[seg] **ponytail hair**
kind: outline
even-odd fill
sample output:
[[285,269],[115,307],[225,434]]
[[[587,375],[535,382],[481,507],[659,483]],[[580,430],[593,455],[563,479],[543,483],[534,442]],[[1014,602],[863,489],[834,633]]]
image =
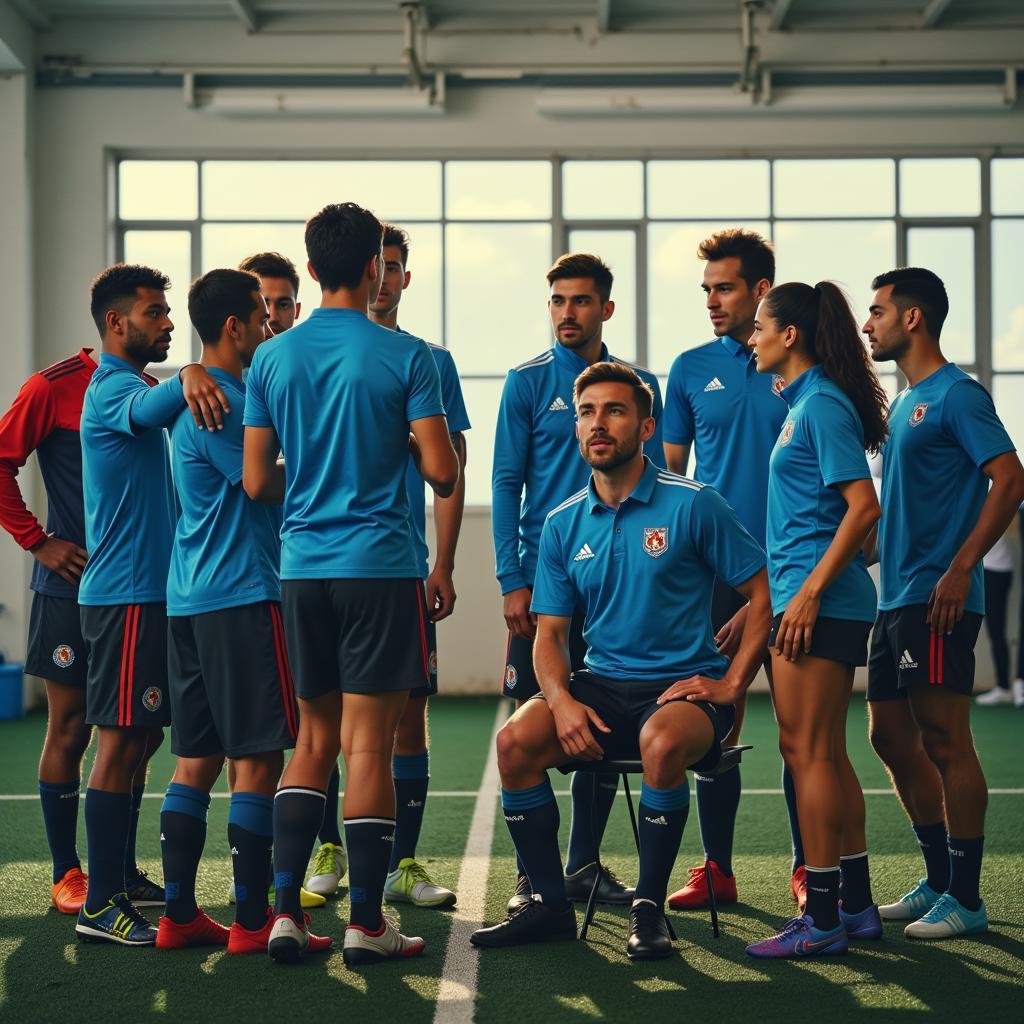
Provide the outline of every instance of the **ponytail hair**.
[[833,281],[822,281],[814,286],[798,282],[787,283],[771,288],[764,300],[766,312],[778,327],[794,326],[799,334],[799,342],[825,373],[850,399],[862,423],[865,449],[871,453],[877,452],[886,439],[888,399],[878,380],[853,316],[847,296]]

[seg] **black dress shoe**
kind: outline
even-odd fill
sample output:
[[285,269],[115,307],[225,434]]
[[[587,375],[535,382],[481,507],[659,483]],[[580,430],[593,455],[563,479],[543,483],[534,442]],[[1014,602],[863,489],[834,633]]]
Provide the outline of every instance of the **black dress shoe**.
[[[605,866],[601,864],[599,881],[595,898],[597,904],[628,905],[632,903],[636,890],[627,887]],[[565,880],[567,897],[572,901],[587,903],[598,866],[593,862],[571,875],[566,875]]]
[[502,922],[494,926],[477,930],[469,937],[473,946],[493,948],[551,941],[573,940],[577,939],[576,916],[571,904],[560,910],[552,910],[543,903],[539,896],[533,896],[521,907],[513,912]]
[[663,909],[647,900],[641,900],[634,904],[629,914],[629,934],[627,942],[627,955],[630,960],[654,960],[669,957],[672,953],[672,946]]
[[517,875],[517,882],[514,894],[509,900],[507,904],[506,913],[510,915],[527,904],[531,900],[533,893],[532,887],[528,877],[524,874]]

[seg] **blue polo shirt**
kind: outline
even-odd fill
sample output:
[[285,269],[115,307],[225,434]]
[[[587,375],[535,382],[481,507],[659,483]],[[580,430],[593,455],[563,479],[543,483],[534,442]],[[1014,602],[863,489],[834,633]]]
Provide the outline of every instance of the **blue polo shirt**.
[[248,374],[244,426],[274,428],[285,456],[286,487],[282,530],[281,579],[384,578],[419,578],[422,571],[408,523],[410,513],[405,484],[410,421],[444,414],[436,365],[425,343],[370,322],[362,312],[347,309],[317,308],[308,319],[258,347]]
[[[825,375],[820,366],[813,366],[781,391],[790,410],[771,455],[767,508],[767,550],[773,614],[781,614],[829,548],[848,507],[836,484],[871,478],[865,454],[862,422],[848,396]],[[821,596],[820,616],[872,622],[876,613],[876,591],[865,564],[862,551],[858,554]]]
[[[492,476],[492,527],[496,556],[496,574],[503,594],[534,583],[542,527],[548,512],[575,491],[587,485],[591,470],[579,451],[573,397],[575,379],[589,364],[567,347],[557,343],[550,350],[508,372],[500,402],[496,431]],[[656,421],[655,433],[645,445],[645,452],[659,465],[664,466],[661,389],[655,376],[642,368],[632,367],[654,391],[653,417]],[[603,346],[600,361],[627,363],[613,356]]]
[[[949,363],[899,394],[889,409],[889,437],[883,449],[882,489],[879,552],[881,571],[881,610],[888,610],[914,604],[927,604],[932,590],[976,524],[989,489],[989,481],[979,468],[990,459],[1015,449],[994,408],[989,392],[955,364]],[[981,560],[974,568],[965,611],[984,614],[983,566]]]
[[81,605],[94,606],[164,602],[172,539],[178,514],[164,429],[184,407],[182,385],[177,375],[158,385],[121,358],[104,352],[86,390],[81,419],[82,469],[86,543],[89,556],[77,596]]
[[643,477],[618,509],[602,504],[592,482],[550,513],[543,529],[540,555],[531,609],[536,614],[571,616],[578,605],[585,610],[584,638],[589,649],[585,662],[593,672],[612,679],[650,681],[701,674],[721,679],[729,662],[715,647],[710,614],[712,590],[716,576],[735,588],[765,567],[765,554],[724,499],[711,488],[660,469],[647,458]]
[[221,431],[198,430],[189,410],[180,413],[171,430],[173,474],[182,510],[176,527],[167,584],[167,614],[174,616],[186,616],[265,601],[279,601],[280,508],[251,501],[242,489],[245,386],[228,372],[218,368],[208,368],[232,406]]
[[777,375],[758,373],[749,347],[727,335],[680,354],[672,364],[666,388],[664,441],[679,445],[695,444],[695,480],[713,486],[734,508],[745,528],[763,545],[765,541],[769,459],[788,409],[780,394],[784,381]]

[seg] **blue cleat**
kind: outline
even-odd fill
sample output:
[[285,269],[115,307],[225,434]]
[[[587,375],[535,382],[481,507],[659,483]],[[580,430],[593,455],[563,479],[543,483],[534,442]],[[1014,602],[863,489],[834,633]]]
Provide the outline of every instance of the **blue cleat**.
[[883,926],[877,905],[872,904],[859,913],[853,914],[844,913],[841,901],[839,907],[839,914],[841,922],[845,928],[848,938],[852,940],[877,940],[883,938]]
[[949,893],[944,893],[922,918],[907,925],[904,931],[905,937],[920,939],[942,939],[984,933],[988,928],[987,912],[983,900],[976,911],[969,910]]
[[921,879],[915,888],[906,893],[895,903],[879,906],[880,917],[885,921],[912,921],[916,920],[928,912],[940,897],[941,893],[934,890],[927,884],[927,879]]
[[85,907],[80,910],[75,930],[79,939],[84,942],[102,941],[131,946],[151,946],[155,944],[157,931],[143,914],[134,907],[123,892],[112,897],[102,909],[94,914],[89,914]]
[[808,956],[841,955],[848,951],[848,939],[846,930],[841,922],[835,929],[825,930],[816,928],[811,917],[806,914],[785,922],[781,931],[776,935],[746,947],[746,952],[755,958],[798,958]]

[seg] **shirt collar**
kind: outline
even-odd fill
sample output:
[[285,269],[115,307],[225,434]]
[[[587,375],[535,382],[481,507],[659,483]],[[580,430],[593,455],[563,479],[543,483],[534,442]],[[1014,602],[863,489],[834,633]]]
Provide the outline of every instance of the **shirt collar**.
[[100,366],[104,365],[113,368],[124,368],[129,370],[138,376],[142,375],[136,367],[127,361],[119,357],[107,352],[100,353]]
[[[582,372],[590,365],[572,350],[557,342],[554,346],[555,361],[577,375]],[[609,353],[606,345],[602,343],[601,353],[598,361],[609,361]]]
[[[645,504],[649,504],[653,495],[657,481],[659,469],[648,457],[644,456],[645,469],[643,474],[632,491],[621,504],[620,508],[628,502],[638,501]],[[591,514],[598,508],[614,511],[600,500],[594,486],[594,479],[592,474],[588,483],[587,492],[588,509]]]
[[356,316],[368,319],[367,315],[359,310],[339,307],[324,307],[320,306],[313,309],[311,313],[311,317],[328,317],[326,318]]
[[784,387],[780,393],[782,397],[787,403],[791,407],[817,383],[824,377],[824,372],[820,364],[816,364],[802,374],[791,384]]
[[727,334],[720,339],[723,346],[731,355],[743,354],[745,358],[750,358],[752,353],[748,346],[738,341]]

